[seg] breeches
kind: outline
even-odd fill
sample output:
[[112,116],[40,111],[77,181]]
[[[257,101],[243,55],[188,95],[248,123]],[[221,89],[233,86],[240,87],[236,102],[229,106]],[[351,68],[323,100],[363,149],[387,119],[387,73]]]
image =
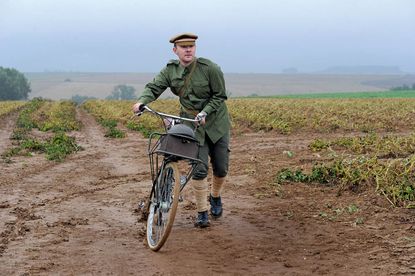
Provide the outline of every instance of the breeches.
[[212,169],[213,175],[219,177],[224,177],[228,174],[229,160],[229,134],[226,134],[215,143],[214,144],[206,134],[206,136],[204,145],[199,147],[199,153],[198,158],[204,162],[200,163],[196,168],[192,179],[199,180],[206,178],[208,174],[208,168],[209,156]]

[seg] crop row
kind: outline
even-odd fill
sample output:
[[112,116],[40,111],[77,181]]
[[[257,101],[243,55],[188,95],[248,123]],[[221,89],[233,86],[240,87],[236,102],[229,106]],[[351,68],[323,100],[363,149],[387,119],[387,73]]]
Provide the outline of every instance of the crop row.
[[[233,125],[236,129],[241,125],[250,127],[255,130],[276,131],[283,134],[296,133],[303,131],[310,131],[318,133],[326,133],[339,131],[348,132],[393,132],[402,129],[415,129],[415,99],[276,99],[270,98],[268,99],[229,99],[227,103],[231,116]],[[132,128],[145,128],[154,129],[156,120],[143,117],[140,123],[131,119],[131,114],[132,101],[116,101],[88,100],[84,105],[88,111],[98,118],[110,118]],[[153,108],[166,113],[178,113],[179,107],[177,100],[166,99],[168,100],[159,100],[150,104]]]
[[[157,117],[147,113],[145,113],[138,118],[132,112],[133,101],[98,100],[89,100],[83,104],[83,108],[84,108],[95,117],[97,121],[104,125],[115,121],[122,124],[130,129],[139,131],[146,135],[155,130],[159,130],[162,126],[161,121]],[[179,104],[175,101],[161,99],[150,104],[155,110],[163,112],[177,115],[179,111]]]
[[319,133],[324,133],[340,131],[356,131],[363,132],[396,131],[400,129],[415,128],[415,99],[273,99],[269,99],[235,99],[228,101],[229,109],[235,124],[244,124],[254,129],[267,131],[274,130],[284,134],[291,133],[299,133],[302,131],[311,131]]
[[371,133],[363,136],[344,137],[333,139],[316,139],[309,144],[309,149],[314,152],[317,151],[321,154],[326,154],[324,162],[314,163],[310,171],[306,172],[299,168],[284,168],[279,170],[276,176],[276,182],[281,183],[288,181],[301,182],[316,182],[339,186],[339,191],[347,189],[355,191],[359,191],[367,189],[373,189],[380,194],[386,197],[391,204],[395,206],[403,206],[412,207],[415,200],[415,136],[413,133],[404,135],[382,135]]
[[375,133],[371,133],[363,136],[343,137],[337,138],[332,140],[319,138],[310,143],[309,148],[313,151],[319,151],[328,150],[340,152],[348,152],[352,154],[367,155],[375,156],[382,159],[395,158],[405,158],[415,153],[415,134],[413,133],[406,135],[380,135]]
[[328,162],[314,164],[309,173],[299,168],[285,168],[281,169],[277,172],[275,181],[278,183],[291,182],[302,182],[306,183],[313,182],[317,182],[329,185],[337,185],[340,192],[344,190],[351,190],[356,192],[368,189],[376,192],[386,197],[389,202],[394,206],[400,206],[413,207],[415,199],[415,156],[412,155],[406,158],[388,159],[381,159],[374,156],[362,156],[350,157],[339,156]]
[[51,130],[55,132],[62,131],[66,131],[79,130],[81,126],[79,121],[76,118],[76,114],[75,103],[71,101],[45,101],[41,107],[32,114],[32,119],[37,128],[42,131],[47,131]]
[[20,101],[0,101],[0,116],[1,116],[18,109],[26,104],[26,102]]
[[[63,160],[65,156],[73,152],[82,149],[75,143],[75,138],[65,135],[66,131],[78,130],[80,127],[80,123],[76,118],[76,113],[75,104],[70,101],[58,101],[54,102],[36,98],[26,103],[19,113],[16,125],[10,138],[15,140],[14,146],[2,154],[2,157],[5,162],[11,162],[11,157],[18,155],[30,155],[34,152],[42,152],[46,153],[46,157],[51,160]],[[31,132],[34,127],[44,132],[52,131],[54,134],[39,138]]]

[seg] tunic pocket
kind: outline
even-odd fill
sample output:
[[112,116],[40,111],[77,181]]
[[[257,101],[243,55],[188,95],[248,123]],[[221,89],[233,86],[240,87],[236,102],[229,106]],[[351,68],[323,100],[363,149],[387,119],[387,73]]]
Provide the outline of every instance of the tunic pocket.
[[171,83],[171,91],[176,95],[178,95],[179,92],[182,88],[184,84],[184,81],[181,79],[173,79]]
[[210,91],[209,82],[205,80],[201,81],[196,81],[192,82],[192,85],[193,91],[195,95],[196,96],[201,98],[204,99],[208,98],[210,95]]

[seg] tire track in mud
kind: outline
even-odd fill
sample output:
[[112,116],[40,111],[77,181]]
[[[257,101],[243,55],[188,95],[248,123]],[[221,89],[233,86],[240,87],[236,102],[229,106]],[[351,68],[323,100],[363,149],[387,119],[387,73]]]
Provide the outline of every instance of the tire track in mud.
[[[77,236],[77,227],[95,227],[94,223],[102,223],[101,218],[96,213],[105,208],[110,210],[109,217],[105,219],[111,221],[111,217],[118,214],[114,213],[114,208],[128,218],[131,230],[137,235],[138,228],[135,224],[135,217],[133,205],[129,206],[120,200],[116,201],[110,199],[111,192],[105,190],[115,191],[123,186],[129,187],[130,199],[134,198],[136,203],[140,189],[138,184],[148,177],[146,171],[133,163],[135,154],[128,148],[138,143],[132,139],[139,137],[139,134],[129,140],[122,142],[105,138],[102,130],[91,116],[78,109],[78,116],[84,126],[82,131],[71,133],[76,137],[78,142],[85,150],[67,158],[64,163],[53,163],[41,160],[23,172],[18,174],[13,173],[13,168],[7,171],[6,181],[0,186],[1,192],[6,196],[2,198],[0,214],[4,223],[0,229],[1,234],[0,255],[6,265],[0,268],[0,274],[16,274],[15,265],[21,263],[19,273],[42,273],[61,266],[65,266],[67,253],[64,249],[59,255],[56,251],[56,246],[63,242],[68,243],[72,235]],[[32,216],[16,214],[15,210],[24,210]],[[125,157],[129,158],[129,165],[122,161]],[[77,208],[76,202],[81,202],[83,208]],[[89,208],[88,204],[95,206],[96,210]],[[51,255],[56,260],[50,263]],[[103,201],[101,193],[105,195]],[[95,239],[92,235],[89,240]],[[93,215],[94,219],[88,217]]]

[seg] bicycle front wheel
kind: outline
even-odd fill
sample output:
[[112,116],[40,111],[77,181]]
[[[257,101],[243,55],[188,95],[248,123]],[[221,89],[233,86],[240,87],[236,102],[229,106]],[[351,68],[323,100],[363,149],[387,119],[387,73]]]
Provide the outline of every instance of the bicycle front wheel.
[[150,248],[154,251],[158,251],[165,243],[171,231],[177,210],[180,190],[180,175],[176,162],[168,162],[162,167],[156,182],[154,190],[150,199],[150,203],[149,212],[147,220],[147,241]]

